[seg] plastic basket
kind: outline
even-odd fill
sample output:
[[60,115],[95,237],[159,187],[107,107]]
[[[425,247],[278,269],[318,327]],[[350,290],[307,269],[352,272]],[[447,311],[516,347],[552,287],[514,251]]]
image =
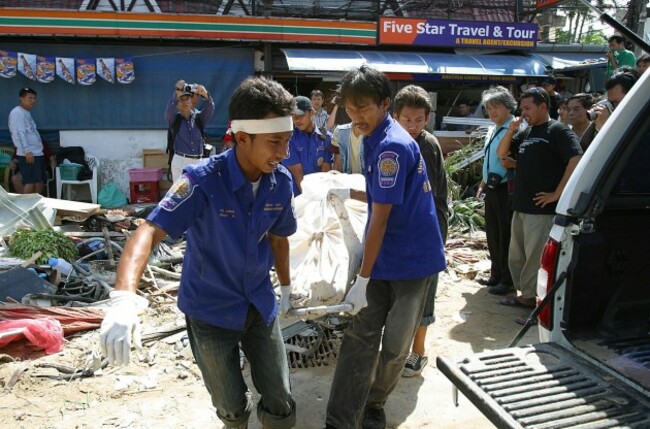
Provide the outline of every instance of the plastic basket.
[[79,164],[73,163],[66,164],[61,164],[59,165],[61,180],[77,180],[80,172],[83,166]]
[[131,182],[157,182],[162,179],[162,168],[138,168],[134,169],[129,169],[129,177]]

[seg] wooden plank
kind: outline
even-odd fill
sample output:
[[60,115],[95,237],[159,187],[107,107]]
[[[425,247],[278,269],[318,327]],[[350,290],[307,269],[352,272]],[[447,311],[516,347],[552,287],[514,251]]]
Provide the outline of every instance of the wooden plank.
[[60,211],[77,213],[84,214],[90,214],[96,210],[101,209],[99,204],[88,203],[76,201],[64,200],[52,198],[46,198],[44,197],[42,201],[44,203],[49,207],[57,210],[58,213]]

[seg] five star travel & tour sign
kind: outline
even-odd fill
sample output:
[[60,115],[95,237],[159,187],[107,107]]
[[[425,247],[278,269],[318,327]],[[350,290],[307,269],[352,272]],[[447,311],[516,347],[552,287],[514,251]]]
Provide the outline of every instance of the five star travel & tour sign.
[[381,17],[379,23],[379,44],[422,46],[519,49],[535,49],[538,33],[538,26],[534,24],[499,22],[475,22],[439,20]]

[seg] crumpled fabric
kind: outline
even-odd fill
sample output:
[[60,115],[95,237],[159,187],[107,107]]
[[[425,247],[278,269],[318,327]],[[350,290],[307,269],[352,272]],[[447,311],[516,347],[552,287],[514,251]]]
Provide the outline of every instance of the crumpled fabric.
[[305,175],[302,184],[302,194],[294,199],[294,211],[299,224],[296,233],[289,237],[290,251],[290,258],[293,292],[311,298],[292,302],[293,308],[308,306],[333,305],[342,302],[349,287],[358,272],[363,254],[362,242],[367,218],[367,203],[349,199],[343,201],[337,198],[327,199],[329,189],[356,189],[365,190],[365,178],[359,174],[354,175],[328,172]]
[[46,354],[52,354],[60,352],[63,348],[64,342],[63,328],[58,320],[46,318],[40,319],[21,319],[0,321],[0,349],[6,346],[11,342],[25,339],[35,348],[39,350],[43,349]]

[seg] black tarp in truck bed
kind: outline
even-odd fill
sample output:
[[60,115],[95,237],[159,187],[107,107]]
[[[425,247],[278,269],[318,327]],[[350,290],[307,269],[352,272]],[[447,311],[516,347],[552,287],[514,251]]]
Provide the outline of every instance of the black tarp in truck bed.
[[587,429],[604,428],[650,428],[650,399],[648,395],[625,384],[604,370],[581,358],[574,353],[554,343],[544,343],[529,346],[505,349],[481,353],[456,361],[443,357],[438,357],[437,366],[482,413],[498,428],[536,429],[573,428]]

